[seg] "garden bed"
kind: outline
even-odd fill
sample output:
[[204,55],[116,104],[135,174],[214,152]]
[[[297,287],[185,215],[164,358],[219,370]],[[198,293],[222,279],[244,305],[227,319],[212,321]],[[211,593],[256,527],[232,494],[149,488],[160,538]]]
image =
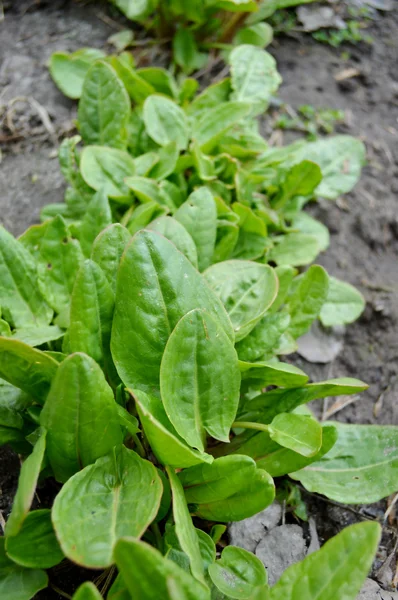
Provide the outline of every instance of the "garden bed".
[[[333,418],[350,423],[398,424],[398,407],[396,401],[398,386],[398,309],[396,301],[398,284],[398,220],[397,216],[398,170],[397,144],[398,140],[397,106],[398,14],[391,12],[375,21],[369,32],[375,40],[371,47],[364,44],[335,49],[320,45],[307,36],[296,34],[294,38],[278,38],[270,48],[284,81],[278,96],[295,109],[304,104],[345,110],[346,121],[338,130],[361,138],[368,148],[368,164],[357,187],[339,203],[322,202],[312,207],[312,212],[331,230],[331,246],[318,260],[330,273],[353,284],[361,290],[367,301],[367,308],[359,321],[347,327],[342,350],[334,361],[325,365],[309,364],[300,357],[294,356],[295,364],[305,370],[315,380],[348,376],[366,380],[371,386],[357,401],[337,412]],[[64,184],[56,156],[59,137],[72,134],[75,104],[62,96],[51,80],[45,63],[54,50],[74,50],[86,45],[102,48],[110,34],[115,32],[116,24],[108,17],[105,9],[97,4],[84,6],[68,2],[15,2],[6,12],[6,25],[0,40],[0,55],[4,58],[0,69],[1,103],[5,104],[18,97],[12,123],[0,133],[3,156],[0,173],[2,223],[17,236],[38,219],[40,208],[50,202],[62,202]],[[359,516],[321,500],[310,503],[322,541]],[[8,450],[3,450],[0,468],[0,508],[5,518],[9,513],[18,474],[18,458]],[[389,556],[394,538],[386,533],[383,557]],[[357,70],[356,76],[338,81],[339,75],[350,67]],[[46,590],[37,595],[37,599],[58,598],[57,594]],[[368,515],[378,517],[385,508],[382,504],[371,509]],[[45,117],[32,99],[45,108],[50,118],[49,124]],[[265,132],[270,123],[264,122]]]

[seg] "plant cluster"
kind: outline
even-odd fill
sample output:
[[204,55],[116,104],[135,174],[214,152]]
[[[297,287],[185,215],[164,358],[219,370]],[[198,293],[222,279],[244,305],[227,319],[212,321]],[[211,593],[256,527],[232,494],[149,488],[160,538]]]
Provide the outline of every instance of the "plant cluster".
[[[160,68],[135,69],[129,54],[107,57],[88,48],[52,61],[52,77],[74,97],[79,97],[78,120],[79,135],[65,141],[60,148],[60,166],[69,184],[64,203],[44,208],[42,224],[30,227],[18,240],[0,228],[0,391],[0,440],[25,456],[13,507],[0,546],[0,591],[6,600],[28,600],[48,585],[47,571],[66,559],[80,566],[104,571],[106,581],[114,581],[100,592],[90,581],[81,585],[73,600],[168,600],[311,600],[354,599],[370,567],[380,536],[378,523],[365,523],[348,528],[317,552],[293,567],[271,589],[262,563],[253,554],[229,545],[217,559],[216,548],[227,522],[247,518],[267,507],[275,497],[275,479],[288,477],[337,501],[353,503],[377,501],[397,488],[398,428],[319,423],[305,404],[319,398],[357,393],[368,387],[357,379],[345,378],[309,383],[305,372],[279,358],[296,350],[296,341],[318,317],[325,326],[351,322],[363,311],[364,300],[353,287],[330,276],[316,264],[299,274],[297,267],[309,264],[328,243],[328,230],[302,210],[306,202],[320,196],[332,199],[350,190],[358,178],[364,155],[362,143],[346,136],[278,148],[269,147],[259,133],[257,120],[281,81],[272,58],[262,49],[243,44],[230,54],[231,76],[198,94],[194,79],[177,80]],[[51,507],[31,511],[37,485],[52,476],[58,489]]]

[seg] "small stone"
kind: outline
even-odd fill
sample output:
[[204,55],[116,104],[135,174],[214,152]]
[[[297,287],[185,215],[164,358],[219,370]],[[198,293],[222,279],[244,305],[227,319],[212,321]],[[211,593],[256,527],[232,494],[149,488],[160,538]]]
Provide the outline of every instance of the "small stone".
[[247,550],[253,553],[257,546],[267,533],[278,525],[282,515],[282,507],[278,502],[274,502],[273,504],[254,516],[238,522],[231,523],[228,529],[230,544]]
[[357,599],[358,600],[398,600],[398,594],[395,592],[390,592],[382,590],[378,584],[372,579],[368,578],[365,583]]
[[284,571],[290,566],[304,559],[307,552],[306,544],[301,527],[297,525],[289,525],[291,524],[277,527],[271,530],[269,534],[264,537],[258,545],[255,552],[256,556],[262,561],[267,570],[269,584],[272,586],[278,581]]

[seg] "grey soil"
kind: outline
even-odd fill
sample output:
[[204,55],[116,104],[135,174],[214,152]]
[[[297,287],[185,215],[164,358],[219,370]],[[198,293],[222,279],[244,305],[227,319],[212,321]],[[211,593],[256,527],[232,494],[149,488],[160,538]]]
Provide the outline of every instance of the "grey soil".
[[[335,49],[320,45],[307,36],[279,39],[270,47],[284,80],[279,96],[294,108],[304,104],[346,110],[347,122],[338,130],[362,138],[368,149],[368,163],[355,190],[339,203],[322,202],[311,208],[312,213],[330,228],[332,246],[318,259],[330,273],[356,285],[366,297],[367,307],[360,320],[347,328],[343,350],[333,363],[325,366],[309,364],[299,357],[294,361],[316,380],[340,376],[359,377],[371,385],[358,401],[339,412],[335,418],[348,422],[382,424],[398,424],[398,306],[397,299],[398,277],[398,11],[379,16],[370,29],[375,44]],[[62,202],[64,185],[56,157],[57,139],[72,133],[75,104],[64,97],[52,83],[45,65],[54,50],[74,50],[84,46],[104,47],[107,37],[116,30],[106,16],[106,8],[98,2],[86,5],[58,1],[48,2],[15,0],[4,4],[6,11],[0,39],[0,107],[19,97],[10,125],[0,128],[0,140],[3,156],[0,168],[0,220],[16,236],[38,220],[41,207],[51,202]],[[313,500],[310,506],[315,516],[322,541],[357,517],[325,502]],[[16,484],[19,461],[9,450],[2,450],[0,466],[0,509],[7,519]],[[38,112],[25,101],[32,97],[46,109],[55,132],[47,131]],[[360,75],[338,84],[333,76],[350,66],[359,69]],[[41,600],[62,598],[54,592],[45,590],[36,597]],[[386,556],[392,537],[386,534],[385,549],[381,548],[381,557]],[[63,581],[70,594],[75,589],[77,581],[69,585],[67,574]],[[380,516],[381,507],[369,508],[374,517]],[[342,50],[349,51],[350,58],[341,58]]]

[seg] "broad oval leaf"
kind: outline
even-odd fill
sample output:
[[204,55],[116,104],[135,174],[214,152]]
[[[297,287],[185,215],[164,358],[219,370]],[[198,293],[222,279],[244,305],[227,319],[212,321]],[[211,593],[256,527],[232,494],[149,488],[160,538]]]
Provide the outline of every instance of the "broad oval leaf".
[[204,111],[202,115],[194,122],[193,134],[193,138],[198,144],[201,150],[206,153],[212,151],[224,133],[248,116],[251,111],[250,103],[238,102],[224,102],[208,110]]
[[19,477],[17,491],[14,498],[12,510],[6,524],[5,533],[6,536],[15,536],[19,533],[26,518],[29,512],[34,496],[43,461],[46,445],[46,432],[43,431],[35,445],[32,452],[22,465]]
[[240,377],[237,355],[232,343],[222,328],[221,324],[204,311],[197,309],[186,314],[177,324],[169,338],[162,359],[160,371],[160,385],[162,400],[169,418],[179,434],[190,445],[204,451],[206,432],[213,437],[225,442],[229,442],[229,432],[236,415],[239,401]]
[[142,459],[133,451],[119,445],[108,454],[69,479],[55,499],[53,507],[53,522],[62,550],[69,559],[88,568],[105,568],[113,563],[113,550],[116,543],[122,536],[129,535],[139,538],[157,515],[162,494],[162,484],[155,467],[148,461]]
[[[132,538],[127,538],[119,541],[116,545],[114,554],[117,566],[132,597],[142,600],[176,600],[210,600],[210,593],[207,587],[197,581],[172,561],[167,559],[157,550],[145,543]],[[176,597],[170,593],[170,580],[176,583],[180,594]]]
[[285,265],[294,266],[304,266],[314,261],[320,251],[319,242],[315,236],[303,233],[289,233],[276,239],[276,244],[267,255],[267,260],[275,262],[279,266]]
[[58,313],[68,309],[72,290],[76,275],[84,259],[79,242],[71,237],[69,230],[62,216],[59,215],[49,222],[39,243],[38,264],[37,268],[38,274],[38,282],[41,293],[51,307]]
[[252,553],[244,549],[233,546],[228,546],[222,551],[221,558],[213,564],[209,566],[209,574],[212,581],[220,591],[228,597],[239,600],[245,600],[252,597],[252,594],[264,587],[267,582],[267,574],[263,563]]
[[283,80],[277,71],[275,59],[266,51],[250,44],[244,44],[235,48],[231,53],[229,57],[229,62],[231,69],[231,82],[234,92],[232,96],[232,100],[243,101],[248,101],[253,104],[259,104],[259,109],[255,112],[261,111],[266,107],[271,97],[276,91]]
[[267,265],[263,265],[249,261],[237,260],[230,260],[211,266],[204,274],[205,279],[220,298],[228,313],[234,328],[236,341],[241,340],[247,336],[275,300],[278,290],[278,279],[273,269]]
[[103,372],[93,359],[82,353],[76,353],[68,356],[59,366],[40,418],[41,424],[48,429],[47,440],[47,455],[57,481],[64,482],[83,467],[90,464],[108,452],[117,444],[122,442],[122,433],[119,423],[117,411],[112,391],[105,379]]
[[47,325],[52,320],[53,312],[45,301],[38,287],[36,263],[27,249],[0,225],[0,304],[4,318],[16,327]]
[[318,600],[355,600],[369,571],[379,543],[381,530],[379,524],[374,522],[365,522],[348,527],[335,537],[330,540],[318,551],[310,555],[302,561],[288,568],[270,592],[270,600]]
[[291,413],[279,413],[272,421],[268,428],[269,433],[272,439],[280,445],[284,447],[292,450],[306,457],[311,457],[318,453],[322,445],[322,425],[310,416],[302,415]]
[[194,308],[202,308],[217,317],[229,338],[233,340],[233,329],[224,308],[219,300],[206,285],[200,275],[184,255],[177,250],[174,245],[156,232],[140,231],[133,238],[122,258],[119,269],[116,294],[115,314],[113,322],[111,345],[113,358],[120,377],[126,386],[132,389],[141,389],[150,391],[159,387],[159,374],[161,361],[168,338],[181,317]]
[[40,346],[49,342],[58,340],[65,335],[65,331],[56,325],[46,325],[48,326],[20,328],[13,333],[13,338],[33,347]]
[[63,52],[56,52],[51,55],[49,67],[50,73],[54,81],[60,90],[68,97],[74,99],[80,98],[82,91],[84,79],[92,63],[99,59],[104,58],[104,54],[101,50],[92,48],[82,48],[75,52],[70,54]]
[[289,388],[293,388],[298,386],[305,385],[308,380],[308,376],[303,371],[297,367],[288,363],[283,363],[276,361],[251,363],[239,361],[239,365],[242,375],[242,380],[250,380],[250,384],[263,388],[271,385],[275,385]]
[[322,172],[323,178],[316,190],[316,195],[322,197],[329,199],[335,199],[351,190],[357,182],[360,176],[362,166],[365,164],[365,146],[360,140],[350,136],[344,135],[339,135],[304,144],[291,155],[295,163],[304,160],[309,160],[317,163],[320,167]]
[[73,596],[72,600],[102,600],[102,596],[95,585],[91,582],[85,582],[79,587]]
[[125,149],[127,144],[127,127],[131,110],[130,100],[127,91],[111,65],[103,61],[97,61],[89,70],[84,81],[78,109],[79,130],[82,138],[86,144],[101,145]]
[[173,142],[175,142],[179,150],[184,150],[187,148],[189,137],[188,123],[184,112],[175,102],[164,96],[153,94],[147,98],[144,104],[143,116],[146,129],[150,137],[161,146],[165,146]]
[[101,268],[91,260],[86,260],[82,266],[77,276],[72,295],[70,312],[69,345],[70,352],[84,352],[100,364],[108,367],[111,361],[110,352],[110,340],[114,306],[114,294]]
[[166,467],[167,473],[169,478],[172,494],[173,515],[175,523],[175,531],[181,548],[189,558],[190,570],[193,576],[202,583],[205,584],[204,571],[199,545],[199,540],[188,509],[182,485],[174,470],[170,467]]
[[361,293],[353,286],[346,282],[330,277],[329,291],[325,301],[320,312],[320,320],[325,327],[351,323],[360,317],[365,307],[365,299]]
[[21,389],[35,398],[38,402],[43,403],[48,392],[52,380],[56,373],[59,364],[51,357],[47,354],[13,338],[0,337],[0,376],[7,381],[16,387]]
[[16,564],[9,559],[5,552],[5,538],[0,538],[0,597],[9,600],[30,600],[35,597],[36,593],[48,586],[48,578],[46,572],[42,570],[36,570],[26,569]]
[[104,194],[115,200],[127,200],[131,192],[124,182],[125,177],[134,175],[135,171],[135,167],[134,160],[130,154],[123,150],[101,146],[92,145],[84,148],[81,155],[80,169],[84,181],[92,188],[97,191],[103,190]]
[[53,567],[62,561],[64,557],[57,540],[51,520],[51,510],[47,509],[37,510],[28,513],[20,531],[16,536],[7,536],[6,541],[6,551],[8,556],[16,563],[24,567],[34,569],[48,569]]
[[94,195],[88,205],[79,229],[79,238],[81,246],[86,257],[90,257],[92,246],[96,238],[102,231],[106,227],[112,223],[112,216],[108,198],[102,190]]
[[254,361],[262,359],[263,355],[273,354],[281,337],[288,327],[290,323],[290,318],[289,314],[283,312],[266,314],[248,335],[235,346],[240,360],[247,361]]
[[182,224],[191,236],[197,248],[199,270],[202,271],[208,267],[212,262],[216,242],[217,230],[217,208],[212,194],[205,186],[194,191],[189,197],[186,202],[179,207],[174,216],[176,220]]
[[319,462],[314,463],[302,470],[292,473],[291,477],[301,482],[309,491],[318,492],[338,502],[360,504],[366,504],[378,501],[394,492],[398,489],[398,427],[391,426],[365,425],[352,425],[332,422],[331,424],[337,429],[338,436],[336,444]]
[[238,455],[232,455],[216,459],[211,465],[199,465],[183,471],[178,475],[184,488],[187,503],[195,505],[195,514],[204,519],[224,522],[242,520],[259,512],[272,503],[275,495],[275,490],[272,478],[263,470],[257,469],[255,461],[248,456]]
[[152,450],[160,462],[175,468],[187,468],[205,462],[212,462],[214,458],[210,455],[201,453],[187,445],[184,440],[180,437],[169,420],[160,399],[140,391],[132,391],[141,423]]
[[163,216],[154,220],[148,227],[148,229],[158,232],[171,241],[188,259],[194,267],[198,268],[198,259],[196,246],[194,241],[182,223],[172,217],[167,216]]
[[295,338],[299,337],[308,331],[311,325],[321,312],[323,306],[328,296],[329,288],[329,277],[324,268],[318,265],[312,265],[301,278],[294,292],[288,301],[288,309],[291,319],[289,331]]
[[117,273],[121,257],[127,245],[131,238],[131,236],[127,229],[117,222],[105,228],[95,239],[92,248],[91,259],[99,265],[104,273],[114,293],[116,290],[116,285]]

